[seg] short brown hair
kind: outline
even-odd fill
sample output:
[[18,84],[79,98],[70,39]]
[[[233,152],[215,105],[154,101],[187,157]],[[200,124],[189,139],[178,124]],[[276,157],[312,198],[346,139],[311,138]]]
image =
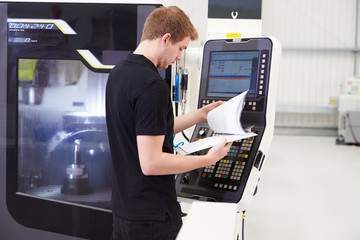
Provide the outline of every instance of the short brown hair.
[[152,40],[160,37],[168,33],[172,34],[170,39],[172,43],[176,43],[180,41],[189,36],[191,40],[195,40],[198,38],[198,34],[195,28],[191,22],[189,18],[181,9],[176,6],[171,6],[167,7],[161,7],[154,10],[148,17],[144,25],[141,41],[146,40]]

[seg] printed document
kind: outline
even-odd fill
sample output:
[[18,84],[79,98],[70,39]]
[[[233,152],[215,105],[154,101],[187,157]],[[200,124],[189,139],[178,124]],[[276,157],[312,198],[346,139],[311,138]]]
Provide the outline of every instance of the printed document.
[[208,113],[208,122],[209,126],[216,134],[215,136],[209,137],[190,143],[185,144],[175,149],[179,154],[185,155],[209,148],[219,143],[222,137],[226,137],[227,142],[231,142],[255,136],[258,134],[254,133],[248,133],[243,130],[240,120],[241,115],[245,102],[245,98],[247,91],[246,91],[232,98],[225,103],[214,109]]

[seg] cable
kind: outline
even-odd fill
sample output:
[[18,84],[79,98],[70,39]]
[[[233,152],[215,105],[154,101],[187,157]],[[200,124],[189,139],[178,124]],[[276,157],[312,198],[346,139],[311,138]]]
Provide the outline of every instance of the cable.
[[245,238],[244,234],[245,220],[245,211],[243,211],[242,218],[242,240],[246,239]]
[[183,72],[181,78],[180,86],[182,95],[181,98],[182,115],[183,114],[185,114],[185,107],[187,99],[188,80],[188,73],[189,73],[188,69],[184,68],[183,67]]
[[178,102],[175,102],[175,115],[177,118],[178,114]]
[[354,140],[356,145],[360,145],[360,143],[357,139],[356,137],[353,129],[352,126],[350,119],[350,115],[351,114],[347,113],[348,120],[350,131]]
[[173,100],[175,104],[175,115],[177,118],[178,114],[178,106],[180,99],[180,83],[179,64],[179,60],[176,60],[176,64],[175,68],[176,70],[174,82],[173,89]]
[[179,142],[179,143],[175,145],[175,141],[174,143],[175,139],[175,135],[176,136],[174,133],[173,138],[173,147],[176,148],[180,146],[184,145],[184,142]]
[[183,131],[181,132],[184,138],[189,142],[190,142],[189,138],[187,137]]

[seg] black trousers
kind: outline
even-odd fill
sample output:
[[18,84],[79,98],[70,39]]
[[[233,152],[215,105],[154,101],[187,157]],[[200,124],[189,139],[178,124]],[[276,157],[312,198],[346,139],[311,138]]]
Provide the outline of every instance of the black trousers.
[[127,220],[113,214],[113,231],[112,235],[111,240],[175,240],[176,237],[182,225],[182,219],[171,219],[167,214],[166,221],[135,221]]

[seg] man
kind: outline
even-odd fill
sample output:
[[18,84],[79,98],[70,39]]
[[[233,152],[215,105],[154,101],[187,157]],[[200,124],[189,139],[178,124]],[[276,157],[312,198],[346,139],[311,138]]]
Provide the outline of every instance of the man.
[[162,7],[154,10],[146,20],[141,41],[136,50],[128,55],[126,59],[115,67],[109,77],[106,90],[106,107],[107,123],[113,167],[113,176],[112,207],[114,223],[112,239],[151,239],[158,240],[175,238],[182,224],[180,207],[176,197],[174,174],[188,171],[210,165],[224,157],[229,150],[231,143],[226,143],[226,139],[214,147],[205,156],[182,156],[173,154],[173,135],[201,121],[206,121],[208,112],[222,103],[211,104],[192,113],[178,117],[174,120],[172,105],[170,97],[170,88],[158,73],[157,68],[165,69],[177,60],[181,60],[182,51],[187,48],[189,41],[197,39],[197,32],[185,13],[177,7],[167,7]]

